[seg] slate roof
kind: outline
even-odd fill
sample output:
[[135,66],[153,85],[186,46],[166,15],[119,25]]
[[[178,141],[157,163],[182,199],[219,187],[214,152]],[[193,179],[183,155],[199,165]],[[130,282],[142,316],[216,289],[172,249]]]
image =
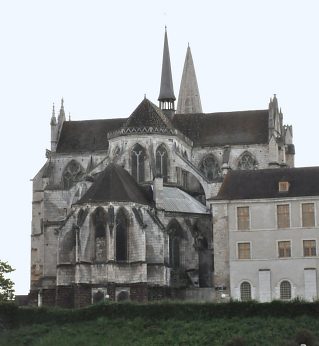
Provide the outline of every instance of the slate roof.
[[[304,168],[289,168],[267,169],[248,171],[231,171],[226,176],[219,192],[215,199],[221,200],[270,198],[293,197],[319,196],[319,167],[306,167]],[[278,185],[279,181],[289,181],[289,192],[279,192]]]
[[165,28],[164,45],[163,55],[162,68],[161,80],[160,89],[160,93],[158,99],[159,100],[161,101],[174,100],[176,99],[174,93],[173,83],[172,76],[170,58],[168,42],[167,33],[166,29]]
[[84,120],[86,121],[64,121],[56,152],[58,153],[79,152],[103,150],[107,150],[108,146],[107,133],[119,129],[126,119],[115,118],[117,119]]
[[163,207],[165,211],[174,212],[190,213],[201,214],[210,214],[206,207],[201,203],[191,196],[185,192],[175,187],[171,187],[163,186]]
[[253,144],[259,144],[268,143],[268,110],[255,110],[251,111],[243,111],[216,113],[204,114],[176,114],[173,119],[173,125],[186,136],[194,142],[194,145],[208,145],[213,146]]
[[171,123],[168,119],[158,107],[146,98],[143,99],[143,100],[134,111],[127,120],[123,126],[123,128],[145,128],[150,127],[174,129]]
[[133,202],[148,205],[152,204],[152,194],[148,193],[141,187],[137,183],[134,179],[125,169],[118,165],[114,164],[109,164],[102,172],[97,175],[94,182],[82,198],[76,203],[79,204],[94,202]]
[[153,129],[150,133],[154,132],[167,133],[174,132],[176,128],[193,142],[195,146],[215,146],[253,144],[261,144],[268,143],[268,110],[259,110],[202,114],[175,114],[171,122],[157,106],[145,98],[134,111],[129,118],[122,118],[78,121],[64,121],[56,152],[61,153],[86,152],[104,150],[108,149],[107,133],[115,133],[123,131],[123,134],[130,133],[130,129]]

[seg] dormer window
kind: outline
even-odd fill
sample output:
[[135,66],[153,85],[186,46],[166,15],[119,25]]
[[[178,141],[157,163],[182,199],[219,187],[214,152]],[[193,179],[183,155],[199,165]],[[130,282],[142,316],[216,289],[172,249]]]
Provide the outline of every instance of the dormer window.
[[279,183],[279,192],[287,192],[289,191],[290,183],[286,181],[282,181],[280,182]]

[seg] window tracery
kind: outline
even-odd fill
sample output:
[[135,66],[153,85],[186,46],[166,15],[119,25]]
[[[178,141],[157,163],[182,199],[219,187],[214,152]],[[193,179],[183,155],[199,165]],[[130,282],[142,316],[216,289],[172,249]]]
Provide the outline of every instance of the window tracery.
[[73,160],[69,162],[64,170],[62,180],[64,189],[69,189],[77,182],[81,180],[83,174],[83,170],[81,166],[77,161]]
[[168,154],[166,149],[164,145],[162,144],[157,148],[156,153],[156,171],[157,175],[163,177],[163,181],[166,182],[167,182],[168,169]]
[[143,182],[145,177],[145,149],[141,146],[142,145],[136,144],[131,151],[132,175],[136,180],[138,182]]
[[199,170],[206,176],[209,181],[213,181],[217,179],[221,176],[221,173],[219,165],[217,160],[216,159],[213,155],[209,155],[205,157],[204,157],[200,164]]
[[248,152],[246,152],[242,154],[239,160],[238,167],[239,170],[251,170],[256,169],[257,166],[258,168],[258,163],[256,159]]

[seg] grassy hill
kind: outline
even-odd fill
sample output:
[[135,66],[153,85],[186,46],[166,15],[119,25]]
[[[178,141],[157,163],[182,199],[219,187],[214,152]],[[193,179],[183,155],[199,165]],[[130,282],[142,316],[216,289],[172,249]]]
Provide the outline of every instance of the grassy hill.
[[319,303],[304,303],[300,302],[288,303],[275,302],[263,304],[249,303],[205,304],[161,303],[144,305],[128,303],[117,304],[113,303],[93,306],[85,309],[75,310],[18,308],[10,306],[0,306],[0,345],[55,345],[63,346],[82,345],[212,345],[269,345],[273,346],[298,345],[303,342],[308,346],[315,345],[319,338]]

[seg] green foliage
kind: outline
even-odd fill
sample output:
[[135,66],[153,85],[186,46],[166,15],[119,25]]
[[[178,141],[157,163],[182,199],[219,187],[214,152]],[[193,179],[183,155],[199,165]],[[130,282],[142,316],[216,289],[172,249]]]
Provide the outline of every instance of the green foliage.
[[[120,345],[141,346],[173,345],[186,346],[192,345],[229,346],[280,346],[287,345],[287,340],[295,340],[296,332],[299,328],[307,328],[317,339],[319,331],[319,320],[310,317],[302,316],[293,319],[289,318],[263,318],[259,317],[239,318],[220,318],[192,320],[179,320],[172,317],[166,320],[160,319],[151,321],[146,318],[138,317],[132,319],[101,317],[92,321],[59,324],[54,322],[42,324],[35,324],[2,332],[0,339],[0,346],[18,346],[22,345],[43,346],[49,345],[70,346]],[[297,345],[296,341],[290,345]]]
[[166,302],[142,304],[132,303],[112,303],[100,304],[81,309],[74,310],[68,309],[19,307],[11,303],[0,304],[0,321],[4,323],[6,328],[0,328],[0,346],[39,345],[71,345],[137,345],[216,345],[241,346],[245,345],[272,346],[299,346],[301,342],[305,342],[307,346],[316,344],[319,337],[319,302],[309,303],[298,301],[287,303],[276,301],[269,303],[243,302],[234,302],[217,304]]
[[14,284],[11,279],[5,278],[5,274],[8,274],[15,270],[6,262],[4,262],[0,260],[0,302],[10,301],[13,300],[14,296]]
[[297,331],[295,338],[296,343],[299,345],[304,344],[308,346],[313,346],[318,345],[316,342],[316,338],[315,336],[310,330],[306,329],[301,329]]

